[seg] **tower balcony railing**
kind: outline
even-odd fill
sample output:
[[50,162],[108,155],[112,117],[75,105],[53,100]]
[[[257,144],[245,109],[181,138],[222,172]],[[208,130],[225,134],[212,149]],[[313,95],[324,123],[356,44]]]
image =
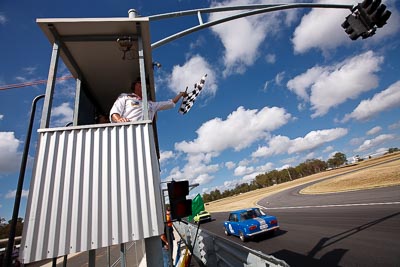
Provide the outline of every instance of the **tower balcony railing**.
[[163,228],[160,187],[159,163],[156,151],[154,133],[151,120],[135,123],[105,124],[39,129],[39,134],[26,214],[21,250],[23,263],[26,263],[99,248],[161,235]]

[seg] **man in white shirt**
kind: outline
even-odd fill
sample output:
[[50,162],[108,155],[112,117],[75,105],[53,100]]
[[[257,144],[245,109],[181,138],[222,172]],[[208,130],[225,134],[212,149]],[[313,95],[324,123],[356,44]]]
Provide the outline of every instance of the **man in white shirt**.
[[[142,91],[140,79],[138,79],[133,86],[133,93],[129,94],[123,93],[118,97],[110,111],[110,121],[115,123],[117,122],[121,122],[138,121],[143,120],[142,101]],[[154,117],[157,111],[170,109],[175,107],[175,105],[181,97],[187,96],[187,92],[181,92],[173,98],[167,101],[163,101],[159,102],[148,101],[148,105],[149,119],[153,120]]]

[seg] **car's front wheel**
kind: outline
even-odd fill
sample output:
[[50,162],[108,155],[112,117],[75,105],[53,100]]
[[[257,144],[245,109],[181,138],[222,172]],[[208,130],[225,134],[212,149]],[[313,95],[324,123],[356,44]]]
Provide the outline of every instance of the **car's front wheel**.
[[239,236],[242,242],[245,242],[246,240],[246,238],[243,232],[241,232],[240,231]]
[[226,227],[224,227],[224,232],[226,236],[230,236],[230,234],[228,230],[227,231]]

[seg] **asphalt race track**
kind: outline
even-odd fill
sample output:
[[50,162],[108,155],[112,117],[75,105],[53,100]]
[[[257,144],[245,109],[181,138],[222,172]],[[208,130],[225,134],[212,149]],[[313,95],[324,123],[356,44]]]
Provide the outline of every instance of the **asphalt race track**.
[[[264,235],[243,244],[248,247],[274,256],[285,261],[291,266],[389,266],[400,266],[400,186],[382,188],[342,193],[336,193],[320,195],[302,195],[298,193],[304,185],[274,195],[264,199],[258,203],[264,211],[278,217],[281,230],[273,236]],[[238,243],[241,243],[240,239],[232,236],[226,237],[223,232],[223,221],[228,217],[228,213],[212,213],[214,220],[200,226],[204,229]]]

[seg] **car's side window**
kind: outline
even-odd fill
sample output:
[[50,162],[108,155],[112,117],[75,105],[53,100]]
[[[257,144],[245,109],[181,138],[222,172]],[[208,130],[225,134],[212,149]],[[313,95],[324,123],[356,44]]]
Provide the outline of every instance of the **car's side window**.
[[251,211],[245,211],[247,212],[243,212],[241,215],[241,219],[242,221],[250,219],[253,217]]
[[237,214],[233,214],[233,221],[236,222],[238,221]]
[[247,212],[247,218],[249,219],[258,217],[257,213],[253,210],[251,210]]

